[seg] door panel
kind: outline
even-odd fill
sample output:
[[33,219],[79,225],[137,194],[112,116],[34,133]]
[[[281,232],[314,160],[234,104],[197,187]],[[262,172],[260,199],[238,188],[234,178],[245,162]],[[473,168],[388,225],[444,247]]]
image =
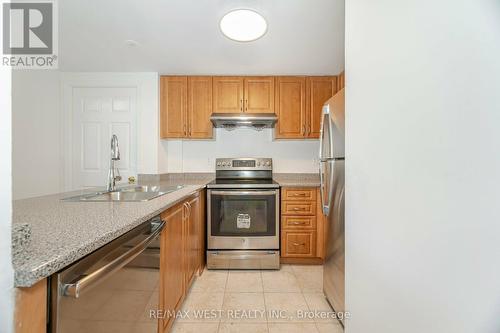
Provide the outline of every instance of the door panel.
[[[184,297],[185,285],[185,273],[184,264],[185,264],[183,247],[184,233],[184,205],[179,205],[170,209],[166,212],[162,214],[162,219],[168,222],[161,234],[160,257],[160,302],[159,306],[162,311],[174,311],[178,310]],[[171,325],[173,318],[166,318],[162,321],[160,326],[164,328]]]
[[244,79],[244,97],[245,99],[244,112],[253,113],[274,113],[274,77],[248,77]]
[[345,310],[345,198],[344,161],[338,161],[335,167],[334,185],[335,191],[333,200],[333,209],[328,218],[328,225],[326,255],[324,269],[324,289],[327,297],[335,310],[342,312]]
[[337,161],[333,160],[326,161],[320,162],[320,178],[321,182],[320,187],[320,193],[322,209],[323,214],[327,215],[331,212],[333,203],[332,200],[334,193],[334,173]]
[[336,93],[337,83],[337,78],[334,76],[326,76],[321,77],[308,77],[307,81],[308,99],[308,130],[307,136],[311,138],[319,138],[321,126],[322,109],[325,102],[329,99]]
[[160,86],[160,134],[161,138],[181,138],[187,136],[187,76],[165,76],[161,77]]
[[186,286],[188,289],[193,280],[196,271],[198,267],[199,243],[199,232],[198,228],[199,210],[199,196],[198,196],[188,201],[186,208],[187,215],[185,220],[186,224],[186,269]]
[[136,113],[137,93],[136,88],[88,88],[74,88],[72,94],[72,117],[71,142],[72,150],[71,185],[72,189],[76,189],[88,187],[102,186],[106,184],[110,158],[110,141],[113,134],[117,135],[119,142],[121,160],[115,163],[124,179],[136,174],[136,147],[137,143],[136,124]]
[[238,113],[243,112],[243,85],[244,81],[242,77],[213,77],[213,113]]
[[212,111],[212,77],[202,76],[200,77],[188,77],[188,84],[188,136],[191,138],[213,138],[213,127],[210,118]]
[[282,257],[314,257],[316,244],[315,243],[316,236],[315,235],[315,231],[292,231],[287,230],[283,231],[282,244]]
[[303,138],[305,134],[306,119],[305,82],[305,77],[277,77],[276,86],[275,109],[278,119],[276,126],[275,133],[276,138],[290,139],[297,138]]

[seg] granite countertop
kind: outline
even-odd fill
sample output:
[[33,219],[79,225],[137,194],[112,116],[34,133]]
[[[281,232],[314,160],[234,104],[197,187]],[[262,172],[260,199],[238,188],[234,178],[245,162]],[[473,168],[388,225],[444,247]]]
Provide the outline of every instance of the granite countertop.
[[320,181],[319,174],[315,173],[274,173],[273,178],[280,186],[297,187],[320,187]]
[[145,180],[142,184],[166,186],[184,184],[183,188],[146,202],[84,202],[64,201],[60,199],[89,192],[89,190],[64,193],[13,201],[13,236],[12,252],[16,287],[28,287],[58,271],[113,240],[180,201],[206,186],[214,177],[207,175],[199,177],[174,177]]
[[[214,179],[215,174],[170,174],[166,175],[140,175],[139,185],[157,185],[161,186],[184,185],[181,189],[146,202],[92,202],[64,201],[60,199],[95,191],[95,189],[82,191],[77,191],[13,201],[13,213],[12,252],[16,287],[29,287],[44,278],[49,276],[113,240],[203,188]],[[280,186],[311,187],[319,186],[319,174],[283,174],[277,173],[272,176]]]

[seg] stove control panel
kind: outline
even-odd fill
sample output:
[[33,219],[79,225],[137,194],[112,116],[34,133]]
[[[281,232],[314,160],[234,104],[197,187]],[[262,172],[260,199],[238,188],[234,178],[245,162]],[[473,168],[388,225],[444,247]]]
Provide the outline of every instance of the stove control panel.
[[272,170],[272,158],[216,158],[216,170]]

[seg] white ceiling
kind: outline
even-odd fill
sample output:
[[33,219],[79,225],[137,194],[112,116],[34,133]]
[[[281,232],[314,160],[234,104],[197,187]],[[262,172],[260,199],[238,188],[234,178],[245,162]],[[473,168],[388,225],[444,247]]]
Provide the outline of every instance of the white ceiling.
[[[87,0],[59,1],[59,30],[60,34],[59,51],[60,69],[64,71],[152,71],[168,74],[338,74],[344,67],[344,0],[124,0],[91,1]],[[219,20],[226,12],[236,8],[251,8],[262,14],[268,21],[268,32],[262,39],[248,43],[238,43],[225,38],[219,30]],[[136,40],[140,45],[133,47],[127,46],[124,40]]]

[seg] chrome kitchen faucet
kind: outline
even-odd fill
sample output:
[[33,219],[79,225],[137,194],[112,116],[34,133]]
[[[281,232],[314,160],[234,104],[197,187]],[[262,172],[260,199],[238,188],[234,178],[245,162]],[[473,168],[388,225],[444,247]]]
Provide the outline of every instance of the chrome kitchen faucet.
[[120,155],[117,136],[113,133],[111,140],[111,151],[110,166],[108,174],[107,189],[109,191],[114,191],[116,186],[116,181],[120,181],[121,177],[119,171],[115,166],[115,161],[120,160]]

